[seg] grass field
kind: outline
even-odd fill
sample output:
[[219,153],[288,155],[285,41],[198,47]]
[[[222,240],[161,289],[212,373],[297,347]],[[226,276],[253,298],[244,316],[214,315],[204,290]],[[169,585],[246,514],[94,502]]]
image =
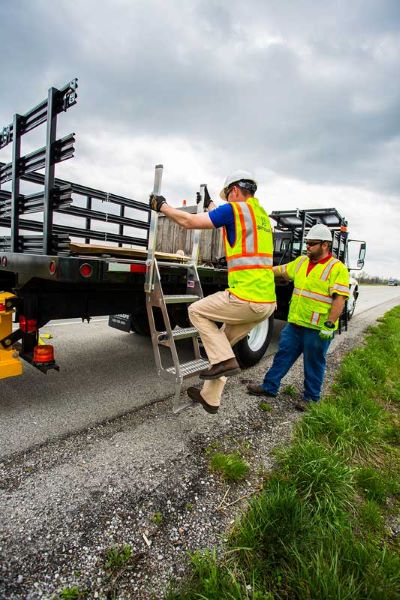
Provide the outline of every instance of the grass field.
[[343,600],[394,600],[400,597],[400,307],[396,307],[381,319],[379,324],[368,331],[365,344],[345,357],[329,396],[309,410],[297,425],[290,446],[278,449],[276,467],[266,478],[262,492],[251,500],[248,510],[235,524],[223,550],[198,551],[191,557],[192,567],[190,577],[179,587],[173,584],[167,596],[168,600],[270,600],[274,599]]

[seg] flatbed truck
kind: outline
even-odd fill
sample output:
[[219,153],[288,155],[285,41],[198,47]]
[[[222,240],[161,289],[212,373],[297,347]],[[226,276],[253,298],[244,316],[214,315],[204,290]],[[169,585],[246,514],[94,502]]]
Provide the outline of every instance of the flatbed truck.
[[[40,348],[40,328],[52,320],[74,318],[88,320],[92,317],[108,315],[111,327],[145,336],[152,334],[145,289],[149,268],[149,236],[152,226],[152,215],[147,203],[56,178],[55,169],[57,163],[72,158],[74,153],[75,133],[57,140],[56,130],[58,115],[76,105],[78,82],[74,79],[61,88],[50,88],[46,99],[23,115],[15,114],[12,122],[0,131],[0,150],[12,144],[12,160],[7,163],[0,162],[0,379],[22,373],[20,358],[43,372],[59,368],[50,345]],[[334,209],[275,211],[270,215],[274,224],[274,264],[288,262],[304,251],[304,238],[308,229],[317,222],[326,223],[333,231],[333,254],[349,265],[349,243],[346,220]],[[185,256],[191,243],[191,232],[177,232],[175,225],[161,219],[158,225],[160,245],[155,249],[163,286],[163,293],[182,297],[188,290],[188,273]],[[220,231],[202,233],[199,244],[198,276],[204,296],[227,288],[227,269],[222,250]],[[255,365],[265,353],[272,335],[273,321],[272,317],[253,329],[247,337],[235,346],[235,352],[242,367]],[[21,140],[28,132],[42,124],[46,126],[46,146],[25,156],[21,156]],[[186,304],[179,302],[169,308],[170,329],[186,329],[189,325]],[[291,284],[279,284],[277,288],[278,305],[275,318],[286,319],[292,290]],[[165,316],[158,306],[152,311],[155,332],[160,339],[160,333],[165,327]],[[341,328],[346,327],[358,294],[356,284],[353,288],[351,309],[347,308],[341,322]],[[353,241],[360,245],[357,268],[363,268],[365,254],[365,242]],[[181,210],[199,210],[195,205]],[[15,324],[11,327],[11,314]]]

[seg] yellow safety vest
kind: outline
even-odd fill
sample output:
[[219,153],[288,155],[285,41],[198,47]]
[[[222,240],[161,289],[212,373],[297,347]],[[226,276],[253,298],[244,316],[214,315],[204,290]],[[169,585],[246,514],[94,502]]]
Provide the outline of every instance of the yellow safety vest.
[[[278,272],[282,275],[294,281],[294,288],[289,311],[288,322],[314,329],[321,329],[329,314],[332,302],[332,295],[337,294],[349,297],[349,272],[342,262],[333,257],[325,263],[315,265],[307,276],[309,261],[308,256],[301,256],[293,261],[279,267]],[[338,322],[335,322],[335,330],[338,326]]]
[[272,303],[276,301],[274,277],[272,269],[273,261],[273,244],[272,231],[268,215],[260,205],[256,198],[250,198],[243,202],[231,202],[235,219],[235,239],[232,247],[227,238],[225,228],[223,229],[228,272],[228,291],[240,299],[253,302],[266,303]]

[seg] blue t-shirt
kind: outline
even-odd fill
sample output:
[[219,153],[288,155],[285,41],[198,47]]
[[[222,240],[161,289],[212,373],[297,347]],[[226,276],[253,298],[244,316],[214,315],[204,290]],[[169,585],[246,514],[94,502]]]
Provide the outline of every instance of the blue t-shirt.
[[208,213],[211,220],[215,228],[219,228],[225,226],[227,237],[231,247],[234,243],[235,239],[235,219],[233,209],[230,203],[226,203],[212,210]]

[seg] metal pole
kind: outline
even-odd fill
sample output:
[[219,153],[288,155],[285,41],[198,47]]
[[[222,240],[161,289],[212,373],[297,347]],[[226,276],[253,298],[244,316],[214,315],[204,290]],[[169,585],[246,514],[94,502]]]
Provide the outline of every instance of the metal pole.
[[21,116],[15,113],[13,120],[13,139],[12,162],[12,186],[11,209],[11,252],[18,252],[19,230],[19,210],[20,188],[19,165],[21,146],[21,131],[20,133]]
[[[157,233],[158,217],[157,211],[151,211],[151,217],[148,241],[148,256],[146,262],[147,269],[146,273],[145,292],[151,292],[154,286],[153,280],[154,266],[156,242]],[[160,164],[155,166],[155,174],[153,192],[154,194],[159,195],[161,188],[163,169],[163,165]]]
[[[124,205],[120,205],[120,217],[123,218],[125,217],[125,207]],[[124,228],[124,226],[122,222],[119,226],[119,235],[122,236],[123,236]],[[121,241],[118,245],[120,247],[124,246],[123,245]]]
[[43,252],[46,256],[52,254],[53,205],[52,205],[55,177],[54,145],[56,138],[57,110],[56,112],[55,102],[57,90],[54,88],[50,88],[48,94],[46,148],[46,155],[44,200],[43,231]]
[[[92,200],[91,196],[87,196],[86,201],[86,207],[87,211],[90,211],[92,208]],[[91,226],[91,220],[89,216],[87,216],[86,219],[86,229],[89,230],[90,230]],[[90,244],[90,238],[85,238],[85,242],[86,244]]]

